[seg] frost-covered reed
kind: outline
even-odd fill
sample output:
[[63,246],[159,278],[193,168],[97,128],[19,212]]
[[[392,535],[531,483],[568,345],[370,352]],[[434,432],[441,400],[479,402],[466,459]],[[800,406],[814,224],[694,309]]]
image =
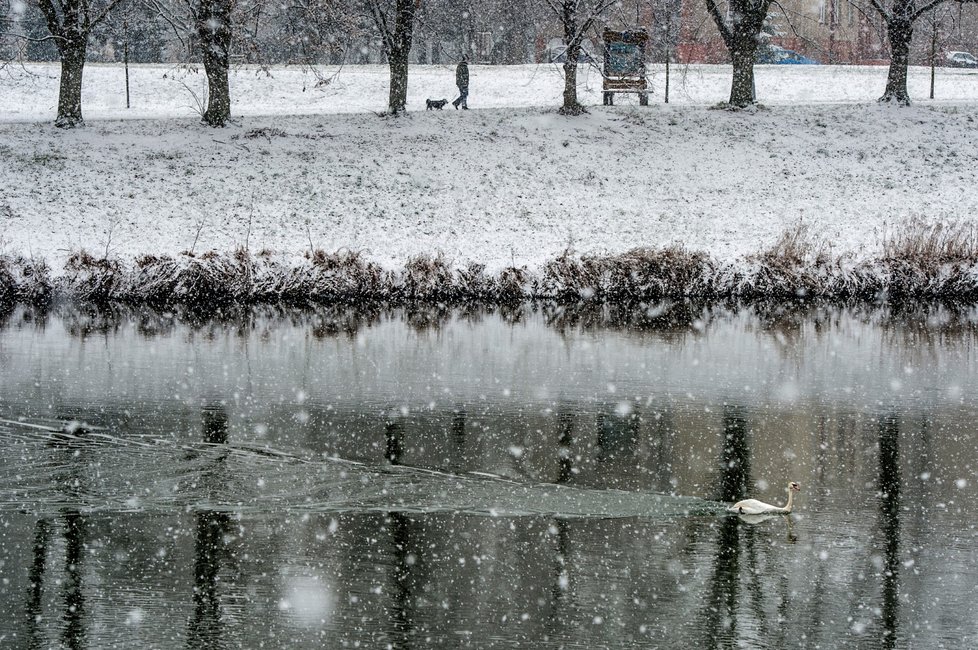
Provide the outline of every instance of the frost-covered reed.
[[453,303],[465,302],[506,303],[539,299],[566,303],[588,301],[614,303],[684,298],[754,300],[803,298],[865,300],[949,299],[971,301],[978,298],[978,237],[972,225],[914,223],[885,238],[879,255],[857,260],[852,254],[834,255],[829,244],[814,237],[804,225],[787,230],[772,247],[731,263],[721,263],[704,253],[677,246],[636,248],[618,255],[579,254],[569,249],[537,269],[511,267],[490,273],[479,263],[457,265],[441,254],[411,257],[400,269],[384,268],[356,250],[310,251],[296,257],[265,251],[254,254],[242,248],[229,253],[145,255],[127,263],[120,259],[97,258],[84,250],[71,255],[61,272],[54,274],[43,260],[0,255],[0,302],[40,303],[55,297],[82,301],[220,307],[268,302],[362,302],[367,301]]

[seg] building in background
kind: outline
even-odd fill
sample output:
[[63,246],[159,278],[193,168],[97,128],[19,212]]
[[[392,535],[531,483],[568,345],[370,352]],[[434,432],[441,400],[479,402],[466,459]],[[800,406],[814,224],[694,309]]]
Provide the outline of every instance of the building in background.
[[[425,0],[419,6],[410,61],[419,64],[454,65],[463,55],[476,64],[506,65],[552,62],[564,46],[558,21],[543,0]],[[386,61],[383,43],[370,17],[337,0],[312,0],[304,14],[297,5],[268,5],[255,0],[240,0],[238,10],[239,30],[234,39],[233,62],[257,64],[380,64]],[[761,47],[777,46],[826,64],[887,64],[889,57],[885,28],[868,0],[782,0],[771,8]],[[598,58],[603,50],[600,35],[604,28],[623,31],[644,28],[648,33],[648,62],[728,64],[729,55],[703,0],[623,0],[598,21],[584,44],[589,56]],[[126,48],[131,62],[193,63],[200,60],[199,44],[189,22],[176,20],[186,9],[179,0],[158,0],[151,11],[146,5],[125,5],[92,34],[88,55],[90,61],[120,61]],[[948,51],[978,52],[978,3],[947,2],[915,23],[911,62],[916,65],[943,64]],[[0,60],[57,60],[57,52],[47,34],[44,18],[34,2],[0,2]],[[262,12],[245,10],[261,6]]]

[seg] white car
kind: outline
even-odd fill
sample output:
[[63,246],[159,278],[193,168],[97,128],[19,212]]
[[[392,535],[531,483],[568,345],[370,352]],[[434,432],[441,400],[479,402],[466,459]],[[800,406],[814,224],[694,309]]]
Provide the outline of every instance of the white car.
[[978,59],[973,55],[967,52],[953,51],[947,53],[945,59],[945,65],[949,67],[970,68],[978,68]]

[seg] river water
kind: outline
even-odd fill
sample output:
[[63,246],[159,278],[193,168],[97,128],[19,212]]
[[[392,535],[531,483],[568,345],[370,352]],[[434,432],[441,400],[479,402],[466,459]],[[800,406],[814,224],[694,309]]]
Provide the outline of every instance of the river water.
[[[543,648],[961,648],[978,646],[978,310],[971,308],[708,307],[679,303],[625,307],[516,306],[499,309],[256,309],[217,318],[184,313],[60,306],[44,312],[20,307],[0,317],[0,648],[345,648],[520,647]],[[748,495],[781,505],[791,480],[801,483],[792,514],[752,519],[725,512],[725,504]]]

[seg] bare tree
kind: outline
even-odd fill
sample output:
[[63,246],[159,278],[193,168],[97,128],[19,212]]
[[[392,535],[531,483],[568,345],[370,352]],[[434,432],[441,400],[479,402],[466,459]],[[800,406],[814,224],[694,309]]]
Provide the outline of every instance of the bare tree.
[[[893,0],[889,4],[884,0],[870,0],[871,5],[881,17],[886,25],[887,37],[890,46],[891,58],[885,90],[879,101],[908,106],[911,102],[907,87],[907,80],[911,41],[915,23],[923,16],[948,0],[929,0],[920,5],[914,0]],[[955,0],[960,4],[972,2],[976,0]]]
[[338,64],[347,62],[349,53],[355,42],[365,36],[364,24],[368,21],[361,11],[350,11],[349,0],[287,0],[277,15],[272,15],[272,22],[279,22],[272,37],[273,42],[263,45],[264,51],[278,51],[279,60],[312,64],[324,62]]
[[563,68],[565,80],[562,106],[559,113],[567,115],[579,115],[587,111],[579,102],[577,92],[577,68],[581,50],[581,45],[586,35],[594,26],[596,21],[619,0],[545,0],[552,12],[557,16],[563,30],[565,43]]
[[948,48],[949,33],[953,30],[955,18],[950,8],[946,6],[937,8],[924,17],[924,26],[928,34],[925,57],[930,70],[930,78],[929,99],[935,99],[936,69],[938,65],[938,53]]
[[406,110],[408,79],[408,59],[411,47],[416,13],[421,5],[421,0],[367,0],[371,14],[383,40],[384,48],[388,58],[390,70],[390,81],[388,110],[390,114],[397,115]]
[[49,32],[56,45],[61,65],[58,107],[55,125],[61,128],[72,128],[83,124],[82,107],[82,79],[90,34],[122,0],[108,0],[103,2],[84,0],[35,0],[44,17]]
[[756,103],[754,88],[754,66],[759,36],[764,26],[771,0],[730,0],[728,14],[724,15],[715,0],[706,0],[708,10],[713,19],[730,54],[733,70],[731,89],[729,104],[735,107],[743,108]]

